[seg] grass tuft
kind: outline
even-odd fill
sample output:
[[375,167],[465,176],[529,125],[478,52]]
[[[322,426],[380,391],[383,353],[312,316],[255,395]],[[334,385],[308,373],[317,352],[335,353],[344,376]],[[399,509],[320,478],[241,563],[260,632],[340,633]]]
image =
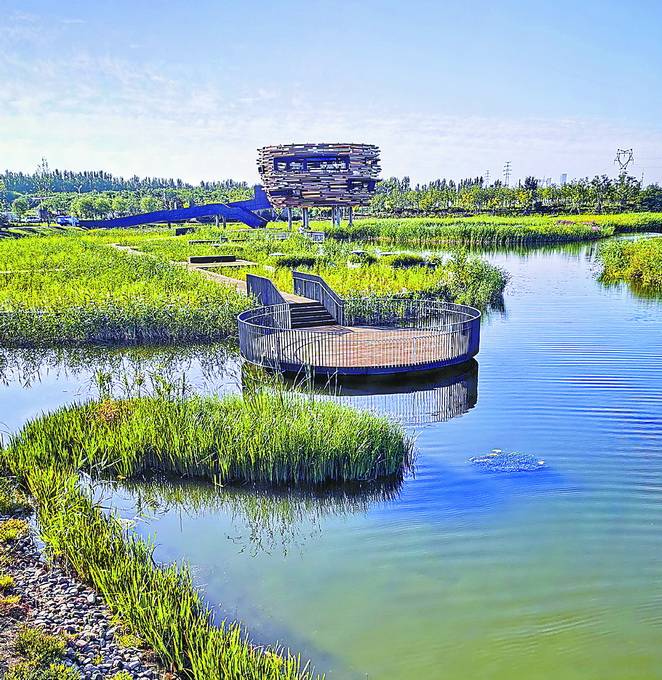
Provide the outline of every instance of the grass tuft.
[[626,281],[643,291],[656,292],[662,292],[662,238],[657,237],[630,240],[619,240],[604,244],[600,248],[598,252],[603,265],[603,271],[600,278],[605,282]]

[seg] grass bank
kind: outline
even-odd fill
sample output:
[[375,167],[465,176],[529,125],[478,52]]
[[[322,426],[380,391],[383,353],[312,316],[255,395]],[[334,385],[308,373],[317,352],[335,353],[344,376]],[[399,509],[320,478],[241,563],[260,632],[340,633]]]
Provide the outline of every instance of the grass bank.
[[[253,236],[246,242],[227,242],[214,246],[207,244],[188,244],[189,237],[164,236],[152,233],[142,235],[133,233],[115,236],[124,243],[167,261],[186,261],[189,256],[213,253],[230,254],[255,263],[253,267],[222,269],[223,274],[243,279],[248,272],[271,278],[281,290],[292,292],[291,270],[295,269],[315,273],[321,276],[341,295],[420,296],[484,307],[498,300],[502,294],[508,279],[507,274],[479,257],[457,253],[450,257],[442,258],[433,254],[410,253],[397,255],[383,255],[373,247],[368,247],[363,257],[351,253],[366,248],[365,244],[328,241],[323,245],[315,246],[307,239],[295,234],[284,240],[276,240],[267,232]],[[223,232],[211,229],[205,229],[196,234],[196,239],[219,238]]]
[[430,218],[393,218],[357,220],[351,228],[347,225],[326,229],[328,236],[341,241],[372,241],[409,246],[458,245],[491,247],[531,245],[596,240],[624,232],[662,230],[662,213],[628,213],[612,215],[527,216],[519,217],[496,217],[486,216]]
[[601,279],[605,282],[625,281],[644,291],[657,292],[662,293],[662,237],[653,237],[634,240],[617,240],[602,245],[598,252],[603,268]]
[[9,441],[0,458],[0,469],[16,476],[33,498],[40,534],[52,556],[67,562],[83,580],[97,589],[113,612],[157,654],[162,663],[183,678],[199,680],[308,680],[316,676],[299,658],[280,648],[255,647],[236,623],[223,622],[217,625],[185,566],[157,566],[151,545],[129,533],[115,515],[105,513],[79,483],[79,470],[93,475],[135,478],[152,471],[173,475],[237,482],[287,483],[359,480],[401,475],[411,461],[411,445],[398,427],[383,419],[327,402],[312,402],[284,393],[253,392],[247,397],[206,398],[181,396],[171,393],[117,400],[109,397],[74,405],[33,420]]
[[206,280],[197,274],[158,259],[138,257],[117,251],[104,243],[78,233],[63,236],[32,237],[0,241],[0,344],[7,346],[25,346],[100,342],[111,343],[161,343],[207,341],[233,336],[236,332],[235,316],[249,305],[248,300],[233,290]]

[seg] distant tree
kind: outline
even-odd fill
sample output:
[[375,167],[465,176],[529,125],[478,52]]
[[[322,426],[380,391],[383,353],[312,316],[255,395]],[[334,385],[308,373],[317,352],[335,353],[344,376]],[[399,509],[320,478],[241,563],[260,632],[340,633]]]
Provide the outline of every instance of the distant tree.
[[96,214],[96,205],[95,196],[88,194],[81,194],[72,201],[70,208],[73,215],[82,218],[93,218]]
[[21,221],[23,217],[29,209],[29,204],[28,200],[24,197],[20,197],[15,199],[12,203],[12,210],[18,217]]
[[627,208],[630,207],[635,203],[641,188],[641,183],[634,177],[621,172],[618,178],[615,188],[616,197],[619,203],[621,211]]
[[140,210],[145,213],[157,211],[161,206],[160,201],[156,198],[147,194],[140,199]]
[[111,208],[113,213],[117,216],[121,216],[127,213],[129,208],[129,203],[127,199],[122,195],[118,194],[113,197],[111,201]]
[[111,211],[111,199],[104,195],[100,195],[95,198],[95,212],[98,217],[103,218],[107,216]]
[[612,180],[604,174],[600,176],[597,175],[591,180],[589,189],[594,207],[597,213],[601,213],[604,203],[608,197],[612,187]]

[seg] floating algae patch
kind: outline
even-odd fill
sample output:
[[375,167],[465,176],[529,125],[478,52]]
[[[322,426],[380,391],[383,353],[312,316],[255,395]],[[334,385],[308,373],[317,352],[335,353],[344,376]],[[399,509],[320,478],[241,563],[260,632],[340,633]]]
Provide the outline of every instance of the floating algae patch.
[[499,449],[493,449],[492,452],[484,456],[476,457],[472,457],[468,460],[478,467],[485,470],[497,472],[518,472],[539,470],[544,467],[545,462],[530,454],[514,452],[504,452]]

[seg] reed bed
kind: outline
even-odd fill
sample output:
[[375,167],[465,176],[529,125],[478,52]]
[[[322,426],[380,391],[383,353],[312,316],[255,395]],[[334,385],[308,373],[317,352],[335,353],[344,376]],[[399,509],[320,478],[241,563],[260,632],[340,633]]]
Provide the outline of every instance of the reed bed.
[[235,316],[249,305],[248,300],[230,288],[224,287],[162,260],[123,253],[79,233],[63,236],[35,237],[0,242],[0,343],[6,346],[34,346],[99,342],[110,343],[161,343],[207,341],[235,336],[236,330]]
[[[256,482],[272,485],[356,480],[393,479],[392,489],[411,463],[412,445],[400,428],[387,420],[328,402],[313,402],[285,392],[251,391],[247,397],[186,397],[177,385],[165,383],[151,396],[115,399],[102,392],[107,380],[99,379],[103,397],[37,417],[11,438],[0,457],[0,471],[15,475],[34,499],[40,535],[53,558],[65,560],[81,578],[99,591],[113,612],[154,650],[163,664],[183,678],[194,680],[310,680],[316,676],[307,664],[279,646],[269,648],[254,646],[237,624],[224,621],[217,625],[211,610],[205,605],[185,565],[156,566],[151,545],[129,533],[116,516],[101,509],[78,479],[80,470],[95,476],[113,476],[132,480],[151,473],[201,478],[221,483]],[[280,512],[291,516],[290,486],[284,486]],[[248,512],[257,522],[266,509],[259,504]]]
[[629,241],[619,240],[602,245],[598,251],[603,267],[601,278],[604,282],[627,281],[643,292],[662,292],[662,237],[652,237]]
[[515,217],[482,216],[431,218],[393,218],[357,220],[351,228],[347,225],[327,229],[327,235],[341,241],[371,241],[404,245],[426,246],[451,244],[488,247],[534,245],[553,243],[566,243],[601,239],[617,233],[637,231],[662,231],[662,213],[649,212],[604,215],[531,216]]
[[152,545],[128,534],[116,517],[105,513],[79,488],[77,475],[59,468],[47,467],[24,470],[24,481],[35,500],[40,534],[52,556],[66,561],[81,577],[101,594],[110,608],[155,651],[162,663],[182,678],[196,680],[311,680],[315,674],[297,657],[279,647],[266,648],[253,645],[237,624],[215,624],[213,615],[194,586],[188,568],[179,565],[159,566],[155,564]]
[[9,443],[9,457],[16,468],[59,466],[72,470],[83,470],[93,475],[111,475],[129,478],[152,472],[211,479],[223,484],[241,482],[277,484],[339,482],[376,479],[400,475],[410,462],[410,445],[398,427],[387,420],[331,403],[306,400],[291,394],[258,391],[246,396],[172,398],[153,396],[119,400],[106,398],[68,406],[32,421]]
[[[482,259],[458,252],[446,260],[417,253],[402,253],[377,257],[376,250],[361,257],[352,254],[361,244],[328,241],[311,255],[311,242],[297,234],[283,240],[274,240],[267,232],[255,236],[248,242],[240,244],[224,243],[212,249],[219,254],[233,254],[256,263],[256,267],[231,269],[229,275],[243,279],[248,272],[271,278],[280,290],[292,292],[292,269],[309,271],[323,277],[339,294],[349,296],[366,295],[427,297],[477,306],[483,308],[499,300],[508,281],[507,273]],[[182,237],[167,238],[149,238],[134,246],[166,260],[184,261],[190,255],[210,253],[208,244],[190,244]],[[349,267],[348,262],[359,266]]]

